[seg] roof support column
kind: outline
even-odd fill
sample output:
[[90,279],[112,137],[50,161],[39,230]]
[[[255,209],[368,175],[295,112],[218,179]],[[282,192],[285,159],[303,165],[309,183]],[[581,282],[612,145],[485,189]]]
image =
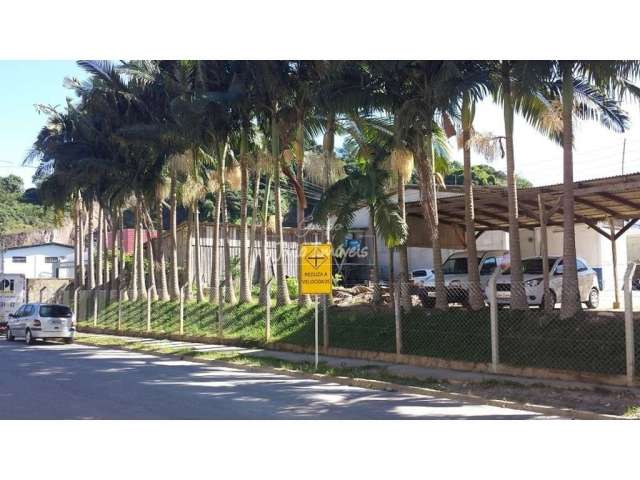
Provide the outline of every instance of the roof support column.
[[618,279],[617,260],[616,239],[616,235],[614,221],[613,217],[609,217],[610,237],[612,254],[614,291],[614,299],[612,307],[614,309],[620,308]]
[[548,250],[547,221],[546,210],[542,195],[538,193],[538,203],[541,239],[541,252],[543,268],[543,295],[544,309],[548,311],[552,310],[555,306],[550,304],[549,285],[549,273]]

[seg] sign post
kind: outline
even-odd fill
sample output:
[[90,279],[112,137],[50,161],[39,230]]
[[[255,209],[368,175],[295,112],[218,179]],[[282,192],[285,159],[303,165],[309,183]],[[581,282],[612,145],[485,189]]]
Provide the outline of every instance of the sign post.
[[331,293],[332,289],[332,265],[331,244],[322,244],[314,243],[300,245],[299,272],[299,286],[301,295],[315,295],[316,299],[315,306],[315,366],[317,369],[318,363],[319,338],[318,323],[318,311],[319,295],[327,295]]

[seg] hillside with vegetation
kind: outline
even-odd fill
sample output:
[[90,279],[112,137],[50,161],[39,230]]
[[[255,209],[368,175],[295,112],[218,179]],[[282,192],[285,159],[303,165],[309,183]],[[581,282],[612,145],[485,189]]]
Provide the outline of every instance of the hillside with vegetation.
[[23,180],[19,177],[15,175],[9,175],[5,177],[0,177],[0,236],[15,233],[25,232],[37,229],[48,229],[54,227],[54,213],[50,210],[45,210],[38,197],[36,189],[29,189],[25,190]]

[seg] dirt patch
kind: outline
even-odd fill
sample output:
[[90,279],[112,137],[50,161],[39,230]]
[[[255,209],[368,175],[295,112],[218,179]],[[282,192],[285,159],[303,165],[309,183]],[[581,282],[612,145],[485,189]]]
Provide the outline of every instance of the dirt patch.
[[475,395],[490,399],[506,400],[564,408],[580,410],[613,415],[625,415],[640,419],[640,394],[625,390],[615,391],[597,388],[593,390],[577,389],[564,389],[539,385],[524,385],[513,382],[485,381],[478,383],[456,384],[446,384],[445,388],[450,391]]

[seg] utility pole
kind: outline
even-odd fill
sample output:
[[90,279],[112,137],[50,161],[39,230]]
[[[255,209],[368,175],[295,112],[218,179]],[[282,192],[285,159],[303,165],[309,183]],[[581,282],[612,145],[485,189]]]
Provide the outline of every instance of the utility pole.
[[626,143],[626,138],[624,138],[623,142],[622,159],[622,174],[624,174],[624,163],[625,159]]

